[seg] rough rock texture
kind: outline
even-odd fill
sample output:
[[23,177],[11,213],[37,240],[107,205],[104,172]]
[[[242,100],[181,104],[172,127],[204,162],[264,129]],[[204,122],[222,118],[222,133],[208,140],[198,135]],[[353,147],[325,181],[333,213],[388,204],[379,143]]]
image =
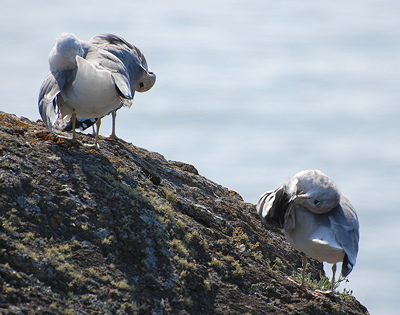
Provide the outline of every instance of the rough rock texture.
[[[168,161],[161,155],[124,143],[101,138],[99,151],[77,145],[48,132],[42,122],[35,122],[0,112],[0,313],[9,314],[287,314],[368,314],[368,310],[349,294],[338,294],[333,297],[302,290],[287,280],[287,276],[301,267],[301,256],[291,248],[278,231],[265,229],[255,213],[255,206],[244,202],[238,193],[227,189],[199,175],[195,167],[181,162]],[[310,267],[313,278],[319,278],[322,265],[314,261]],[[84,143],[93,143],[93,137],[79,134],[78,139]]]

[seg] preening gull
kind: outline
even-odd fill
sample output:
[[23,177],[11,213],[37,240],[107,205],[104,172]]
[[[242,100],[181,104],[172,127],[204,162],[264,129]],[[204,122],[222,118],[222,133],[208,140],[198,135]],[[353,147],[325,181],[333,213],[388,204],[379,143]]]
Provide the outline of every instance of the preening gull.
[[333,263],[331,289],[325,293],[333,293],[335,281],[336,263],[342,262],[341,274],[344,278],[351,272],[355,264],[358,251],[359,235],[359,224],[357,214],[349,201],[339,190],[334,182],[325,174],[318,170],[306,170],[298,173],[292,178],[281,184],[274,190],[268,191],[261,196],[257,205],[257,212],[265,225],[269,224],[282,229],[288,242],[297,250],[303,253],[303,266],[301,287],[304,287],[304,281],[307,258],[309,256],[321,262]]
[[41,87],[39,95],[39,112],[44,122],[50,130],[63,130],[70,120],[73,134],[72,140],[76,142],[76,122],[78,117],[80,121],[90,120],[95,121],[97,127],[95,145],[98,146],[98,135],[102,117],[112,112],[113,119],[112,137],[115,137],[115,121],[116,111],[123,106],[131,107],[135,91],[143,92],[149,90],[155,83],[156,75],[149,70],[145,57],[138,48],[130,44],[120,37],[110,34],[99,34],[87,42],[79,40],[74,34],[63,33],[57,37],[56,43],[49,55],[49,62],[50,70]]

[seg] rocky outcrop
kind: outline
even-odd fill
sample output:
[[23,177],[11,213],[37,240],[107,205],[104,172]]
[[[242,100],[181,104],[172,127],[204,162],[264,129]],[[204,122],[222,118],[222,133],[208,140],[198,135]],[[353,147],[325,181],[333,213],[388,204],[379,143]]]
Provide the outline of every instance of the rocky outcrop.
[[[161,155],[126,143],[100,138],[100,150],[72,143],[49,132],[42,123],[0,112],[0,313],[9,314],[287,314],[368,314],[367,309],[349,294],[337,294],[331,297],[302,290],[286,279],[301,266],[301,257],[287,243],[278,231],[265,229],[256,215],[254,205],[244,202],[240,195],[201,176],[194,166],[174,161],[168,161]],[[314,261],[309,268],[312,278],[320,279],[321,265]],[[78,139],[84,143],[94,142],[90,135],[78,135]]]

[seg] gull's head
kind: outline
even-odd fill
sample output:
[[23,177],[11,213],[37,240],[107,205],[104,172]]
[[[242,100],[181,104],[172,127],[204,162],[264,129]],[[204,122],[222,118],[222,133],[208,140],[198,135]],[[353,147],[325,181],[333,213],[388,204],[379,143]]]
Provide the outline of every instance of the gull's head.
[[326,175],[320,171],[316,170],[308,170],[297,173],[293,178],[292,195],[291,201],[306,208],[310,211],[314,213],[320,214],[329,212],[339,204],[340,198],[340,193],[335,183]]
[[63,33],[56,37],[56,43],[49,55],[49,63],[51,71],[56,70],[72,70],[77,67],[76,56],[83,57],[84,51],[81,42],[74,34],[67,33]]
[[145,92],[152,88],[154,85],[156,81],[156,76],[154,72],[153,72],[149,69],[144,69],[143,75],[142,76],[139,80],[136,85],[135,90],[139,92]]

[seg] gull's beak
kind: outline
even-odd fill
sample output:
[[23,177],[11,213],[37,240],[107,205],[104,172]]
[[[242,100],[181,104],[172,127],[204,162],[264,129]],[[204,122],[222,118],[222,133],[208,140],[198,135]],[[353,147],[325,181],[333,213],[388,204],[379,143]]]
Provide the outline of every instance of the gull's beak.
[[308,194],[301,192],[300,193],[295,195],[290,198],[289,202],[293,202],[292,201],[297,204],[298,204],[302,201],[301,200],[307,199],[311,199],[312,197]]
[[151,75],[155,75],[155,73],[149,68],[147,71],[148,74]]

